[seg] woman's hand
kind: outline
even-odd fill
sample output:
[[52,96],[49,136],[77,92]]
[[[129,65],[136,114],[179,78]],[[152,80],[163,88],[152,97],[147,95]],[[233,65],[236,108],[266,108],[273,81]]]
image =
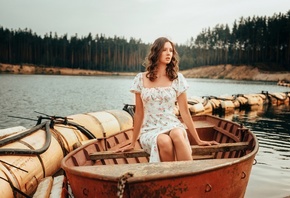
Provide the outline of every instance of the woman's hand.
[[200,140],[202,141],[198,142],[198,145],[203,146],[217,145],[220,144],[218,142],[214,141],[206,141]]
[[129,151],[134,149],[134,145],[131,143],[128,145],[120,148],[115,151],[117,153],[118,152],[122,152]]

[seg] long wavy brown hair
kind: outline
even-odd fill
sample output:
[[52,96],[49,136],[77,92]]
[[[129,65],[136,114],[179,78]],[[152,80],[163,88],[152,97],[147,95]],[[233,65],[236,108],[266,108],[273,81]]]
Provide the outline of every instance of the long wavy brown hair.
[[146,71],[148,71],[146,75],[146,76],[150,81],[154,81],[157,77],[157,69],[159,58],[166,42],[170,42],[172,46],[173,50],[173,53],[172,58],[169,64],[167,64],[166,70],[166,74],[171,81],[178,78],[178,74],[177,74],[179,70],[178,61],[178,54],[175,48],[175,46],[173,42],[168,39],[164,37],[159,37],[161,38],[156,39],[151,47],[150,51],[146,59],[145,63]]

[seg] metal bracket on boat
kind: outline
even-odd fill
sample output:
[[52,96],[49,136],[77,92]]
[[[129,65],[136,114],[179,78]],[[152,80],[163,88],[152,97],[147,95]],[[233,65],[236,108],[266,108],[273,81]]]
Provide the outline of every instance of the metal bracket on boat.
[[117,190],[118,188],[117,195],[118,197],[121,198],[123,197],[124,189],[125,189],[125,185],[127,181],[128,178],[133,177],[133,173],[127,172],[129,173],[126,173],[119,178],[118,183]]
[[135,109],[135,105],[125,104],[125,107],[124,105],[123,110],[127,112],[133,117],[134,117]]
[[254,158],[253,165],[256,165],[257,164],[257,160],[255,159]]
[[210,184],[206,184],[205,192],[210,192],[211,191],[212,187]]
[[246,174],[243,170],[242,174],[241,179],[245,179],[247,175]]

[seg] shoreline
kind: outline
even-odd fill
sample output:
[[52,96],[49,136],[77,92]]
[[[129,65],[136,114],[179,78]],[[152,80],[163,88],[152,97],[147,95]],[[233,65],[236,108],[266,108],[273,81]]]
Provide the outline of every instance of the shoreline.
[[290,72],[286,71],[279,71],[275,72],[271,71],[264,71],[257,68],[258,67],[249,66],[241,65],[243,66],[223,65],[218,65],[216,66],[205,66],[197,67],[192,69],[181,71],[181,72],[185,77],[190,78],[197,78],[220,79],[242,80],[265,81],[270,81],[277,82],[282,80],[286,81],[290,81]]
[[30,75],[60,75],[91,76],[109,75],[111,76],[118,75],[129,76],[134,75],[137,73],[129,72],[109,72],[93,70],[77,69],[69,68],[49,67],[30,65],[16,65],[6,64],[0,63],[0,74],[9,74]]
[[[263,71],[256,67],[248,66],[216,65],[218,66],[206,66],[196,67],[191,69],[179,71],[187,78],[196,78],[219,79],[246,80],[261,81],[272,81],[277,82],[282,80],[290,82],[290,72],[284,71],[286,72],[281,71],[277,72]],[[92,70],[77,69],[67,68],[49,67],[29,65],[18,65],[4,64],[0,63],[0,74],[23,74],[32,75],[36,74],[41,75],[65,75],[88,76],[95,76],[108,75],[112,76],[116,75],[125,76],[135,76],[138,72],[108,72]]]

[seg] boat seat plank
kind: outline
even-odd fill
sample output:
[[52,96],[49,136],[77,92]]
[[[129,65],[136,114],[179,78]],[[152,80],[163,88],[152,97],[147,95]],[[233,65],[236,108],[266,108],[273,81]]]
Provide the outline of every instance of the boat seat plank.
[[148,157],[151,156],[142,149],[137,149],[135,150],[134,150],[126,152],[117,152],[117,153],[113,151],[107,151],[91,153],[90,155],[90,159],[92,160],[109,159],[126,158],[144,157]]
[[192,154],[195,155],[201,155],[213,153],[220,152],[225,152],[238,151],[245,150],[249,147],[249,143],[247,142],[239,142],[235,143],[222,143],[217,145],[205,146],[192,145],[191,147],[192,149]]
[[194,121],[194,125],[196,129],[203,128],[213,128],[215,125],[214,124],[209,122],[205,120],[197,120],[199,121]]
[[170,162],[148,163],[122,164],[103,165],[72,167],[76,171],[81,171],[81,175],[90,175],[90,177],[93,177],[105,179],[117,179],[128,173],[134,174],[132,178],[129,178],[128,182],[139,181],[143,181],[147,179],[153,179],[173,177],[177,177],[186,175],[190,175],[193,173],[197,173],[204,172],[215,169],[219,167],[229,166],[237,162],[240,159],[234,158],[229,158],[227,159],[207,159],[203,160],[181,161]]
[[[222,143],[217,145],[205,146],[199,146],[197,145],[191,146],[193,155],[206,155],[217,152],[223,152],[238,151],[247,149],[249,145],[248,142],[239,142],[237,143]],[[93,160],[109,159],[126,158],[145,157],[149,157],[150,155],[143,150],[141,149],[137,149],[132,151],[124,152],[119,152],[109,151],[97,152],[89,154],[90,159]]]

